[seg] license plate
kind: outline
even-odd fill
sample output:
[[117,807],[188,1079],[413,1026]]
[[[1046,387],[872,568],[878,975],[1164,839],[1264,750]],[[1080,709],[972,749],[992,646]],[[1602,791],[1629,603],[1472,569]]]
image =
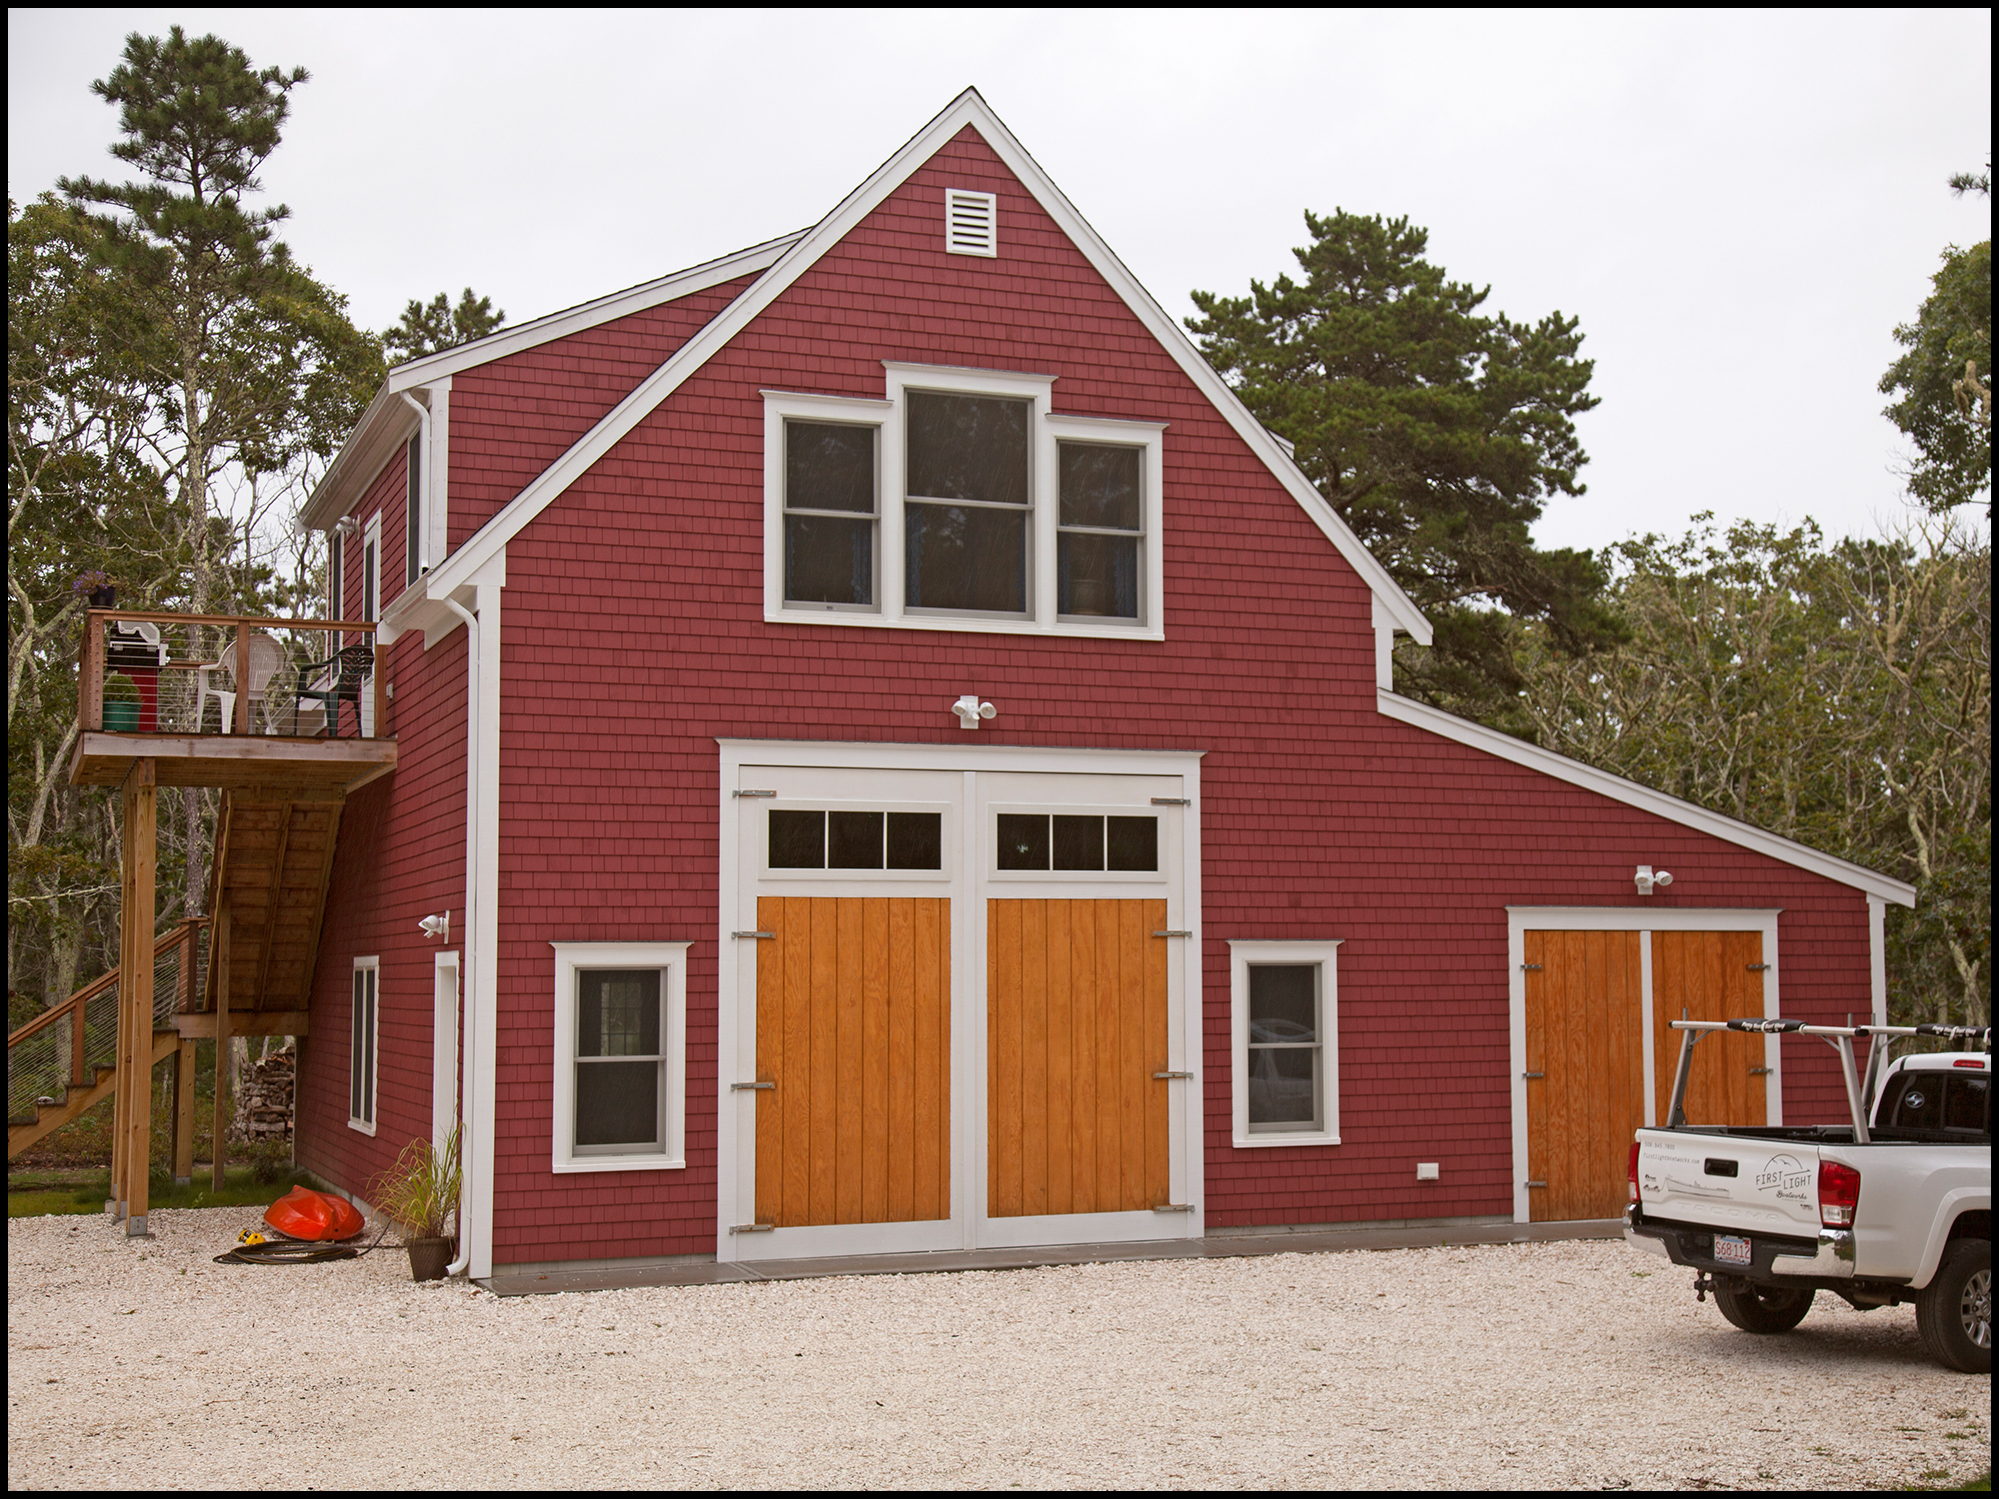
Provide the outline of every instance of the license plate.
[[1713,1257],[1718,1263],[1748,1266],[1753,1263],[1751,1241],[1746,1237],[1715,1235]]

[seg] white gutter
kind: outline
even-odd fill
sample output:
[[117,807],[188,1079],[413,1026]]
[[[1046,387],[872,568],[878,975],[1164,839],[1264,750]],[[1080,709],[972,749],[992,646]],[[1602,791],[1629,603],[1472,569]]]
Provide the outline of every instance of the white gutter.
[[[408,391],[403,391],[400,398],[417,412],[420,424],[420,437],[423,471],[419,477],[419,513],[418,520],[419,552],[415,575],[421,577],[429,568],[428,550],[430,543],[431,489],[429,469],[433,461],[432,414],[428,406],[418,401]],[[406,539],[410,529],[406,517],[405,530]]]

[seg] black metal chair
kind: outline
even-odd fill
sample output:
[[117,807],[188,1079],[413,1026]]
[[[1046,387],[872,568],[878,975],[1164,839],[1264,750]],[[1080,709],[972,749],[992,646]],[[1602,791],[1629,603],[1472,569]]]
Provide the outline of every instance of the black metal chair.
[[[322,737],[339,737],[339,705],[343,702],[354,703],[356,718],[356,737],[362,737],[361,691],[364,680],[371,674],[374,666],[374,646],[368,642],[349,646],[323,661],[304,664],[300,669],[295,698],[293,732],[297,735],[303,700],[310,696],[320,703],[326,716]],[[303,685],[314,680],[321,681],[319,686]]]

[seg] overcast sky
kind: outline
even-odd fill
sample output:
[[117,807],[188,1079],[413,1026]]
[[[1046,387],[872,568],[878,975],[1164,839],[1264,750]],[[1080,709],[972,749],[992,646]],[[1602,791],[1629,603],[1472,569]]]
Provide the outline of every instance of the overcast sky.
[[262,64],[311,69],[263,182],[294,214],[284,236],[367,327],[386,328],[409,298],[472,285],[520,322],[816,221],[968,84],[973,84],[1171,314],[1190,313],[1189,288],[1235,293],[1291,267],[1305,208],[1407,216],[1430,230],[1430,257],[1516,319],[1579,314],[1602,406],[1580,420],[1589,494],[1552,502],[1536,533],[1543,545],[1599,546],[1644,529],[1677,534],[1695,510],[1868,534],[1903,514],[1900,435],[1880,415],[1879,377],[1897,353],[1891,330],[1919,308],[1943,247],[1990,237],[1989,202],[1949,194],[1948,176],[1984,165],[1990,145],[1991,12],[1613,14],[908,12],[238,11],[9,11],[9,194],[25,200],[67,173],[125,174],[107,154],[117,117],[87,86],[113,69],[127,32],[215,31]]

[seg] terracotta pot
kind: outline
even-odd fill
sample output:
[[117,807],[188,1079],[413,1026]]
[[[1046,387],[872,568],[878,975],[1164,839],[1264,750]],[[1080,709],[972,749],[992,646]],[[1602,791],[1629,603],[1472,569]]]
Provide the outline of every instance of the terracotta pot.
[[422,1281],[442,1279],[455,1254],[455,1239],[450,1237],[436,1238],[417,1238],[406,1241],[413,1280]]

